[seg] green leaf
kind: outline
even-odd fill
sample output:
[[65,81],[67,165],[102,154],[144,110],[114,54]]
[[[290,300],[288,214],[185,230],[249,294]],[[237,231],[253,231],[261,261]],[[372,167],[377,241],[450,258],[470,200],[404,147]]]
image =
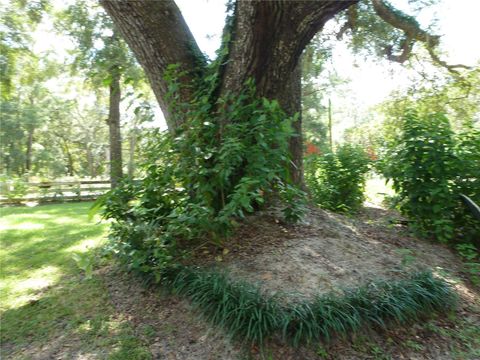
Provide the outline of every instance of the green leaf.
[[113,80],[111,76],[109,74],[109,76],[105,78],[102,80],[102,84],[105,86],[110,86],[110,84],[111,84]]

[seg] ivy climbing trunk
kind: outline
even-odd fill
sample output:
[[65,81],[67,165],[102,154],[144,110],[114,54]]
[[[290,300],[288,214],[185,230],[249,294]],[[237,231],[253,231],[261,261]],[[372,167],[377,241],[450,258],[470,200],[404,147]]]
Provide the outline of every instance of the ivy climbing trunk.
[[[219,87],[215,94],[220,97],[226,94],[240,92],[248,79],[254,79],[258,96],[277,99],[288,115],[300,114],[301,104],[299,59],[304,49],[315,34],[321,30],[326,22],[340,12],[358,1],[356,0],[332,1],[239,1],[234,3],[231,21],[228,21],[224,33],[228,35],[228,53],[219,70]],[[135,54],[146,73],[166,119],[170,130],[174,131],[183,122],[188,120],[177,116],[174,121],[170,116],[166,97],[167,85],[163,75],[169,64],[178,64],[180,71],[184,74],[180,80],[184,86],[178,93],[179,101],[189,102],[195,89],[195,79],[201,75],[206,63],[179,9],[173,0],[154,1],[114,0],[100,0],[101,4],[112,18],[116,26]],[[294,124],[296,135],[289,141],[292,158],[292,178],[298,185],[302,183],[302,161],[301,116]]]
[[110,177],[111,187],[115,188],[123,176],[122,165],[122,148],[120,122],[120,104],[121,98],[120,77],[119,72],[114,70],[111,74],[111,81],[109,87],[109,114],[108,119],[110,150]]

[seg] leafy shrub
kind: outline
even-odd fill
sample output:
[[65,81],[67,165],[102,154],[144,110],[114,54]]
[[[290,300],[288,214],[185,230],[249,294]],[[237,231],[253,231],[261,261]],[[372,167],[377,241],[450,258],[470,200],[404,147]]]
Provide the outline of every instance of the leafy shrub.
[[[480,129],[476,129],[472,127],[467,127],[454,137],[455,143],[455,154],[458,160],[453,179],[453,191],[455,195],[463,194],[469,197],[478,204],[480,204]],[[474,218],[465,205],[456,199],[454,206],[454,212],[453,216],[458,236],[461,241],[474,242],[480,247],[480,224],[478,220]]]
[[480,254],[476,247],[472,244],[468,243],[464,243],[456,245],[456,249],[462,258],[463,260],[464,271],[467,273],[470,279],[474,285],[480,285]]
[[85,273],[85,279],[91,279],[93,275],[93,270],[94,260],[92,255],[87,253],[74,253],[72,254],[72,258],[76,263],[77,267]]
[[298,220],[302,213],[301,200],[303,193],[290,182],[288,140],[292,135],[291,121],[280,108],[278,102],[256,97],[253,82],[247,82],[244,92],[221,99],[210,105],[208,92],[200,92],[190,104],[176,104],[176,79],[171,75],[172,88],[170,93],[171,113],[187,117],[188,121],[174,134],[154,130],[149,137],[144,153],[147,160],[142,167],[145,178],[137,183],[126,181],[100,200],[104,208],[104,216],[115,220],[110,236],[112,249],[130,269],[143,273],[160,273],[161,268],[176,262],[198,241],[210,241],[219,244],[232,230],[235,224],[235,218],[241,218],[259,208],[271,197],[278,196],[284,200],[284,216],[290,220]]
[[307,157],[305,163],[305,179],[314,201],[323,207],[335,211],[344,211],[357,210],[362,206],[364,199],[365,176],[369,168],[370,160],[367,153],[361,147],[347,144],[341,146],[333,153],[327,153],[318,155],[314,154]]
[[393,187],[400,197],[400,210],[411,220],[412,228],[422,236],[435,238],[443,243],[453,239],[456,235],[471,241],[480,234],[480,224],[476,223],[460,201],[460,194],[465,193],[477,201],[480,201],[479,174],[480,154],[479,147],[480,139],[478,131],[472,130],[455,137],[448,120],[443,114],[435,113],[421,116],[414,110],[409,110],[404,114],[399,139],[390,144],[386,155],[379,168],[387,178],[393,180]]
[[0,185],[1,183],[0,192],[1,194],[7,197],[7,199],[12,200],[23,198],[27,194],[28,190],[28,185],[23,179],[16,177],[0,176]]

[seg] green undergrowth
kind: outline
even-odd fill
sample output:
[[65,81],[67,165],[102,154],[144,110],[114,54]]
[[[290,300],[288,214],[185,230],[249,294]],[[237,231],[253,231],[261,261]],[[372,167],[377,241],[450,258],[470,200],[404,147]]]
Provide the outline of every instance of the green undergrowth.
[[398,206],[403,215],[409,219],[411,229],[421,237],[432,238],[444,243],[454,244],[479,244],[480,224],[461,201],[460,194],[466,195],[475,202],[480,203],[480,131],[471,125],[465,127],[464,131],[456,135],[449,120],[443,113],[433,113],[430,108],[423,108],[420,104],[418,108],[407,108],[400,119],[395,119],[399,125],[397,134],[387,144],[383,160],[378,163],[378,168],[386,178],[392,180],[392,186],[399,198]]
[[270,296],[263,294],[257,286],[241,281],[232,281],[226,273],[210,270],[204,271],[187,267],[178,267],[165,272],[166,283],[172,292],[187,297],[210,322],[225,329],[232,337],[243,339],[247,342],[262,345],[266,339],[279,336],[285,341],[295,346],[319,340],[328,341],[337,336],[342,337],[365,328],[384,328],[393,324],[405,324],[440,311],[444,311],[455,308],[456,295],[445,281],[434,277],[430,272],[420,272],[411,274],[403,280],[379,281],[372,282],[355,289],[347,289],[339,293],[321,294],[309,301],[285,303],[279,296]]
[[146,160],[138,166],[144,177],[137,181],[126,180],[97,201],[97,209],[102,208],[103,217],[112,220],[109,247],[129,270],[137,271],[147,274],[161,272],[162,268],[175,265],[179,258],[191,253],[203,238],[219,246],[233,234],[241,219],[263,208],[274,201],[280,200],[284,221],[293,222],[300,220],[305,210],[305,193],[293,182],[292,161],[289,150],[289,141],[295,134],[292,124],[298,120],[297,116],[289,117],[282,109],[278,101],[258,97],[253,80],[247,81],[242,91],[221,98],[212,103],[208,91],[198,91],[190,103],[178,102],[179,79],[183,76],[178,66],[172,66],[165,76],[169,79],[169,101],[172,120],[182,125],[173,133],[154,130],[146,136],[142,150]]
[[334,152],[331,151],[320,154],[311,154],[305,158],[305,180],[310,192],[313,201],[323,208],[338,212],[347,212],[358,211],[362,206],[365,199],[365,187],[366,175],[369,169],[371,161],[366,151],[360,146],[345,144],[336,148]]

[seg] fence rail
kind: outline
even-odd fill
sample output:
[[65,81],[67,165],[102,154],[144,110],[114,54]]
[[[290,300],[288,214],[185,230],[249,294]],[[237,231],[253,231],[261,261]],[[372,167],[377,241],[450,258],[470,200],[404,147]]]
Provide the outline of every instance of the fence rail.
[[29,202],[39,202],[76,201],[93,200],[110,190],[110,181],[106,180],[82,180],[80,181],[64,181],[28,182],[5,182],[1,184],[0,193],[0,204],[8,205],[13,204],[19,204]]

